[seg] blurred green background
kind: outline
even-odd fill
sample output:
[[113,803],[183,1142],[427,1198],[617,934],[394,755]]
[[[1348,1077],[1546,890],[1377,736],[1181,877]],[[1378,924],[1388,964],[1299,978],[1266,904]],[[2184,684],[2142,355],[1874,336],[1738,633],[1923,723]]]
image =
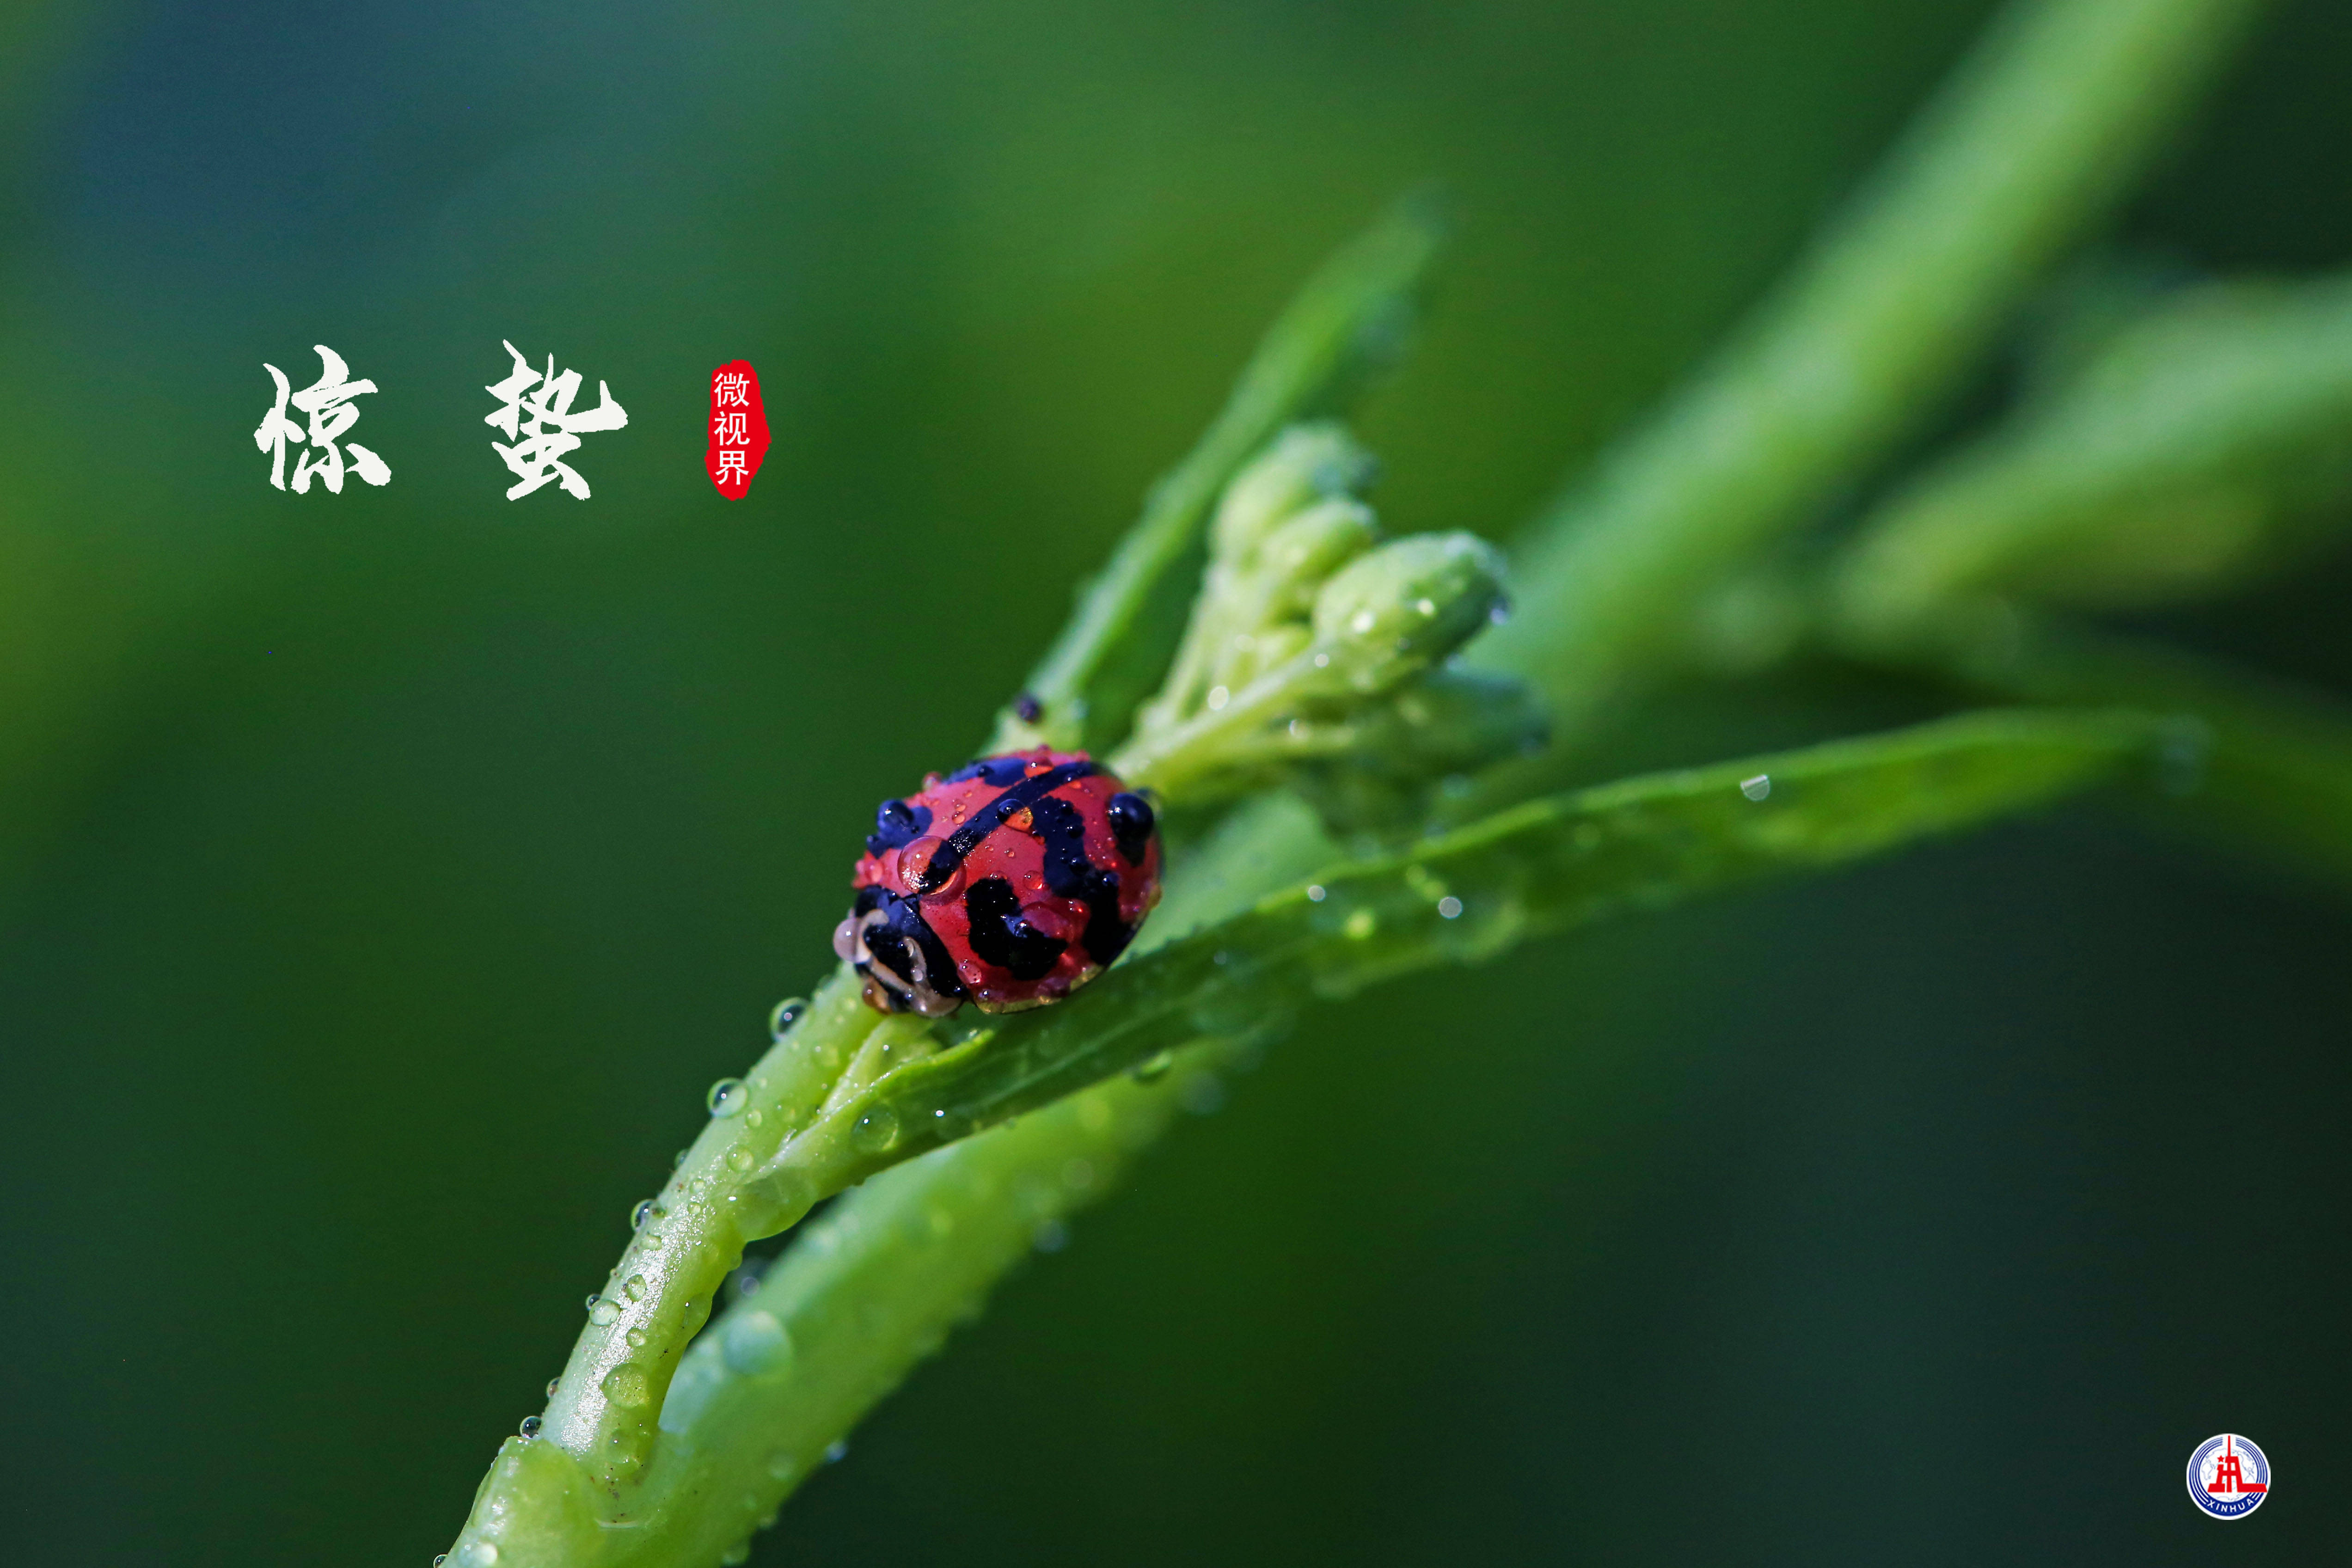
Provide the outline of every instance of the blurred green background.
[[[495,1442],[540,1403],[640,1198],[701,1120],[702,1088],[756,1052],[769,1004],[816,978],[871,802],[967,753],[1157,473],[1189,444],[1288,289],[1401,187],[1442,181],[1460,230],[1420,352],[1366,411],[1391,525],[1508,531],[1738,316],[1984,21],[1983,4],[1851,0],[743,4],[16,4],[0,37],[0,1125],[10,1161],[7,1560],[57,1563],[425,1563],[449,1541]],[[1315,1017],[881,1410],[756,1546],[763,1563],[2309,1562],[2342,1537],[2352,1387],[2342,1349],[2352,921],[2334,897],[2074,814],[1818,883],[1746,895],[1391,989]],[[2128,211],[2125,241],[2204,269],[2311,271],[2352,256],[2352,13],[2298,0]],[[611,384],[632,421],[577,455],[595,496],[508,501],[484,417],[508,340]],[[306,385],[323,342],[381,386],[352,434],[393,465],[389,489],[278,494],[251,443],[276,363]],[[2341,562],[2160,628],[2322,686],[2352,690]],[[1675,705],[1621,749],[1626,763],[1694,760],[1883,721],[1885,694],[1831,689]],[[736,356],[760,368],[776,442],[747,502],[721,501],[701,471],[705,377]],[[2258,1518],[2222,1529],[2182,1496],[2190,1447],[2225,1428],[2263,1443],[2282,1483]]]

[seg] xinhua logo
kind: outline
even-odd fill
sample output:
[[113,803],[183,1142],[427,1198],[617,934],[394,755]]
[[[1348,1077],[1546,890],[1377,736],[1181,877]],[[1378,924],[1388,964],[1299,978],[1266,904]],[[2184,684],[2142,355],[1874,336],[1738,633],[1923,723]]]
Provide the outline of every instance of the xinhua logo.
[[2187,1488],[2193,1502],[2209,1516],[2225,1521],[2242,1518],[2255,1510],[2267,1498],[2272,1480],[2270,1466],[2259,1447],[2242,1436],[2224,1433],[2207,1439],[2194,1450],[2187,1467]]

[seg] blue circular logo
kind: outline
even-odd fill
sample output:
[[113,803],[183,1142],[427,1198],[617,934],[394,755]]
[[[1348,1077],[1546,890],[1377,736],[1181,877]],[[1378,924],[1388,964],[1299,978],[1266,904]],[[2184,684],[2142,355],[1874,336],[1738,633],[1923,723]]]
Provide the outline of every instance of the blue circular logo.
[[2222,1434],[2209,1438],[2196,1447],[2187,1466],[2187,1487],[2192,1501],[2210,1517],[2226,1521],[2240,1519],[2254,1511],[2267,1498],[2272,1480],[2271,1468],[2261,1448],[2241,1435]]

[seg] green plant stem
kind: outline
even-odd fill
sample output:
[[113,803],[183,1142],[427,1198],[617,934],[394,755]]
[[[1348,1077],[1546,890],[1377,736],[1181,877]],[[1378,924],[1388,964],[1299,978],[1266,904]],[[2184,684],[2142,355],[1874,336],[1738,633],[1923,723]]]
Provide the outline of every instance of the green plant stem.
[[1551,701],[1556,735],[1571,732],[1635,670],[1660,663],[1698,596],[1780,533],[1805,523],[1942,401],[1979,356],[2053,258],[2103,217],[2213,77],[2262,7],[2261,0],[2045,0],[2009,10],[1845,213],[1755,312],[1740,335],[1663,411],[1615,448],[1539,521],[1518,551],[1517,597],[1528,612],[1488,641],[1477,658],[1537,680]]

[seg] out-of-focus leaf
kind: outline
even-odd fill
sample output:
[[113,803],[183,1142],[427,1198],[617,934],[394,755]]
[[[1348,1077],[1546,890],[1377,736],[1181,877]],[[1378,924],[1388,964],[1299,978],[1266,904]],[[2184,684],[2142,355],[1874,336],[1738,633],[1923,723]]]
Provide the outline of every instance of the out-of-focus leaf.
[[2204,287],[2180,294],[2111,333],[2064,384],[2024,403],[2005,425],[1893,497],[1850,550],[1838,578],[1840,613],[1858,626],[1896,636],[1940,604],[1962,595],[1997,594],[2054,603],[2127,606],[2214,592],[2298,555],[2352,516],[2352,279],[2298,286],[2243,283]]

